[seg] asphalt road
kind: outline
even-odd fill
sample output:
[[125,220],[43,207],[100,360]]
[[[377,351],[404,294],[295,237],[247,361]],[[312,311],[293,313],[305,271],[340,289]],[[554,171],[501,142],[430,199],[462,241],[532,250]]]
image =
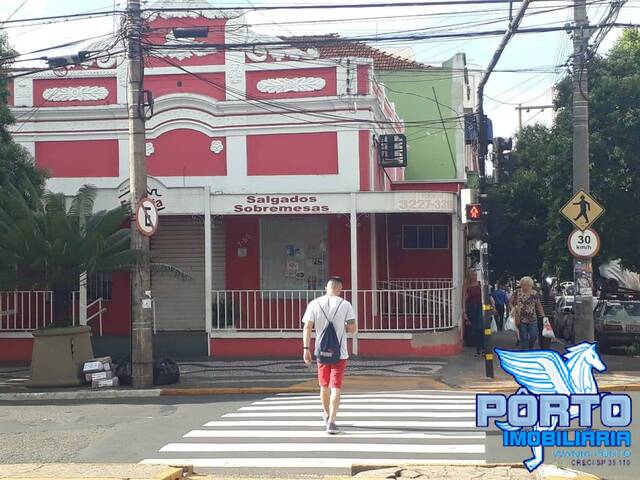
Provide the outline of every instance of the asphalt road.
[[[412,392],[359,393],[346,396],[338,423],[344,432],[337,437],[324,435],[317,398],[308,395],[191,397],[165,397],[121,403],[113,401],[43,404],[0,405],[0,463],[44,462],[172,462],[196,463],[196,471],[263,476],[338,474],[348,473],[350,464],[354,459],[361,462],[411,460],[427,462],[519,462],[531,455],[527,448],[502,448],[502,436],[492,429],[485,432],[475,428],[473,395],[460,392],[416,391]],[[570,459],[558,459],[551,448],[546,449],[547,460],[618,480],[640,478],[640,454],[637,443],[640,439],[640,428],[632,423],[633,443],[629,466],[573,466]],[[633,393],[634,418],[640,418],[640,393]]]

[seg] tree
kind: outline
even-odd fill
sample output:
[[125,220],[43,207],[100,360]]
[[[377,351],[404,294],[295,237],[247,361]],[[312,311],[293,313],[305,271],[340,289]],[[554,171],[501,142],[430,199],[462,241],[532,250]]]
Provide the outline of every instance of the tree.
[[8,128],[15,123],[15,119],[9,108],[8,103],[9,92],[7,75],[5,73],[11,65],[15,52],[8,44],[6,34],[0,34],[0,158],[0,186],[8,182],[17,187],[21,195],[28,199],[35,199],[36,196],[32,190],[34,187],[38,192],[42,191],[46,177],[45,172],[36,167],[30,154],[24,148],[13,141]]
[[48,289],[54,292],[54,319],[58,325],[68,323],[70,294],[77,288],[80,273],[106,272],[128,268],[135,263],[138,253],[130,249],[130,229],[120,227],[130,216],[129,207],[122,206],[106,211],[92,212],[97,189],[88,185],[81,187],[68,206],[64,195],[46,192],[37,201],[33,202],[21,195],[17,187],[7,184],[0,194],[0,289]]
[[[490,194],[495,205],[491,243],[492,266],[498,277],[508,273],[515,275],[550,273],[570,277],[572,268],[566,242],[572,226],[557,212],[572,194],[572,158],[571,77],[566,77],[558,84],[556,97],[557,115],[552,127],[536,125],[523,128],[517,135],[516,147],[509,164],[503,167],[506,180],[490,189]],[[595,263],[620,258],[625,268],[640,271],[640,252],[636,240],[640,234],[640,216],[634,214],[633,207],[640,204],[640,98],[640,34],[637,29],[626,30],[607,56],[593,58],[589,64],[590,146],[591,193],[606,207],[606,214],[594,225],[604,242]]]

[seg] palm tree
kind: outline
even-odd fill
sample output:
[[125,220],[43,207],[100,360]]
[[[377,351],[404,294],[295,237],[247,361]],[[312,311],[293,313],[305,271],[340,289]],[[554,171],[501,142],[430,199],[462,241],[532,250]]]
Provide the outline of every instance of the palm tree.
[[74,197],[69,200],[63,194],[47,192],[40,194],[37,187],[33,188],[28,198],[11,184],[6,184],[0,192],[0,289],[46,289],[54,291],[53,303],[54,323],[58,327],[69,323],[71,292],[77,288],[79,275],[86,271],[88,277],[93,273],[127,269],[136,263],[142,254],[130,248],[130,228],[123,228],[131,214],[129,206],[121,206],[108,210],[93,212],[97,189],[89,185],[82,186]]

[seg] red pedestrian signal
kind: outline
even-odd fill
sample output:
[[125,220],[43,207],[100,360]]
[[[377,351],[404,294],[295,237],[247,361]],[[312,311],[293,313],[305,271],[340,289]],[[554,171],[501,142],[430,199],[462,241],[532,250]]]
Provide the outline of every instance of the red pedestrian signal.
[[468,221],[480,221],[482,216],[482,208],[480,204],[467,204],[466,207],[466,216]]

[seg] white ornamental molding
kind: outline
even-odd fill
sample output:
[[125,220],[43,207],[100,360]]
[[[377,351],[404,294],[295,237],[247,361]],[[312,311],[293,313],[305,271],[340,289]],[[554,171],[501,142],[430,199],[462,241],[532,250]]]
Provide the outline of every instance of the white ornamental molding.
[[210,150],[216,155],[220,153],[225,149],[221,140],[213,140],[210,146]]
[[109,92],[105,87],[97,86],[81,86],[79,87],[61,87],[45,89],[42,95],[45,100],[53,102],[80,101],[90,101],[103,100],[108,97]]
[[296,77],[292,78],[272,78],[260,80],[257,84],[257,89],[263,93],[273,93],[300,92],[309,92],[321,90],[325,87],[326,83],[325,79],[318,77]]
[[155,153],[155,151],[154,144],[151,142],[146,142],[145,147],[145,153],[147,157],[148,157]]
[[169,48],[158,48],[154,51],[154,55],[162,57],[175,59],[180,61],[194,57],[202,57],[216,53],[218,51],[213,48],[189,50],[189,45],[196,45],[200,43],[190,39],[183,39],[177,40],[171,31],[165,38],[166,40],[164,44],[166,46],[178,46],[182,47],[177,49]]
[[245,51],[246,57],[253,62],[265,62],[270,55],[276,61],[281,61],[287,58],[291,60],[315,60],[319,58],[320,54],[318,50],[314,48],[310,48],[305,51],[292,46],[274,46],[273,43],[280,43],[282,39],[272,36],[242,29],[233,32],[229,32],[226,37],[227,43],[239,43],[256,44],[251,48]]
[[234,64],[229,67],[229,79],[231,83],[236,84],[241,83],[244,74],[241,68],[238,64]]

